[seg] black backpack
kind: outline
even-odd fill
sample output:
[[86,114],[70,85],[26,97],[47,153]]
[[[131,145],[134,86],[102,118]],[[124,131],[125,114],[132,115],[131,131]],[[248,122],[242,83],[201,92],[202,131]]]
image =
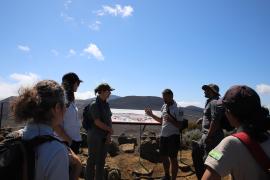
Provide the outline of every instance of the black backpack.
[[34,171],[35,173],[35,149],[40,145],[46,142],[56,140],[60,142],[59,140],[53,137],[48,135],[43,135],[45,136],[38,136],[30,140],[24,140],[20,137],[16,137],[4,140],[4,141],[0,143],[0,175],[1,179],[16,180],[33,180],[35,176]]
[[90,113],[90,109],[91,103],[89,104],[88,105],[84,107],[83,112],[82,126],[86,131],[90,129],[91,129],[92,125],[93,127],[93,123],[94,123]]
[[96,103],[100,112],[102,112],[102,108],[101,105],[94,100],[95,101],[93,101],[86,106],[85,106],[83,110],[82,121],[82,126],[86,131],[90,129],[94,126],[94,120],[91,115],[90,110],[92,105]]

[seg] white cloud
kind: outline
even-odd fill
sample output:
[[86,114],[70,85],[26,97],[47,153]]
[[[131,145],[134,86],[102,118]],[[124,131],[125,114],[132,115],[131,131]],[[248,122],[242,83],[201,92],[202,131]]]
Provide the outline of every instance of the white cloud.
[[70,49],[69,51],[69,55],[67,56],[72,56],[76,55],[76,51],[74,49]]
[[12,96],[17,96],[18,94],[18,90],[22,87],[33,86],[36,82],[40,80],[40,77],[37,75],[33,73],[29,73],[23,74],[14,73],[9,76],[9,80],[10,79],[14,82],[11,82],[2,78],[0,78],[0,99],[3,99]]
[[125,6],[121,7],[123,6],[117,4],[117,5],[114,6],[116,7],[111,6],[107,6],[107,5],[102,7],[102,9],[97,11],[96,14],[99,16],[109,15],[116,16],[126,17],[131,16],[134,11],[135,10],[131,7],[133,6],[127,5],[129,6]]
[[177,103],[181,106],[184,107],[193,105],[192,106],[202,107],[202,103],[197,101],[178,101]]
[[23,45],[18,45],[18,47],[17,45],[18,49],[24,52],[29,52],[30,50],[31,49],[27,46]]
[[90,29],[94,31],[99,31],[101,23],[100,21],[96,21],[90,25],[89,26]]
[[260,84],[256,86],[256,89],[258,93],[263,94],[270,94],[270,85],[264,84]]
[[98,60],[104,60],[104,57],[101,51],[100,50],[95,44],[91,43],[90,43],[87,48],[84,49],[83,52],[88,54],[90,58],[92,56]]
[[64,6],[66,10],[68,10],[70,5],[72,2],[71,0],[68,0],[64,2]]
[[75,92],[75,98],[78,99],[82,99],[83,100],[95,97],[95,96],[94,92],[90,91],[85,91],[87,92]]
[[64,19],[65,22],[72,22],[76,19],[72,17],[65,13],[61,12],[60,16]]
[[53,49],[52,48],[51,52],[54,56],[58,56],[59,54],[59,52],[57,50]]

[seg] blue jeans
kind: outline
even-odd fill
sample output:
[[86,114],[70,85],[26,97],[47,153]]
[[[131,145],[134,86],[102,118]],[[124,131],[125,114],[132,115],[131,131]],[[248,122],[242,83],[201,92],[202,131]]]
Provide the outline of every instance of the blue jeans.
[[104,172],[105,160],[107,155],[108,147],[105,143],[106,139],[107,138],[99,135],[94,129],[92,130],[88,130],[87,138],[88,148],[88,156],[86,170],[85,174],[86,176],[86,180],[103,180],[104,178]]

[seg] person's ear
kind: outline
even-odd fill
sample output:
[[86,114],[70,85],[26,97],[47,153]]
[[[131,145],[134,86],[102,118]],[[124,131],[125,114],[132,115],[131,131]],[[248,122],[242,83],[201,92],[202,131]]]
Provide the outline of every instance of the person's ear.
[[52,109],[52,113],[53,111],[54,117],[57,113],[61,112],[62,108],[63,107],[59,104],[61,103],[56,103],[56,104]]

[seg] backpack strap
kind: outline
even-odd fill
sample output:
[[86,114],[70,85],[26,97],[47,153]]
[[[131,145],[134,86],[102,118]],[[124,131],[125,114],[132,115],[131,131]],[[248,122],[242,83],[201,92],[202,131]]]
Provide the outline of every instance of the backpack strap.
[[249,135],[245,132],[239,132],[231,135],[239,139],[248,149],[257,162],[259,163],[264,170],[264,171],[268,172],[268,171],[270,168],[270,160],[269,158],[259,144],[255,141],[251,139]]

